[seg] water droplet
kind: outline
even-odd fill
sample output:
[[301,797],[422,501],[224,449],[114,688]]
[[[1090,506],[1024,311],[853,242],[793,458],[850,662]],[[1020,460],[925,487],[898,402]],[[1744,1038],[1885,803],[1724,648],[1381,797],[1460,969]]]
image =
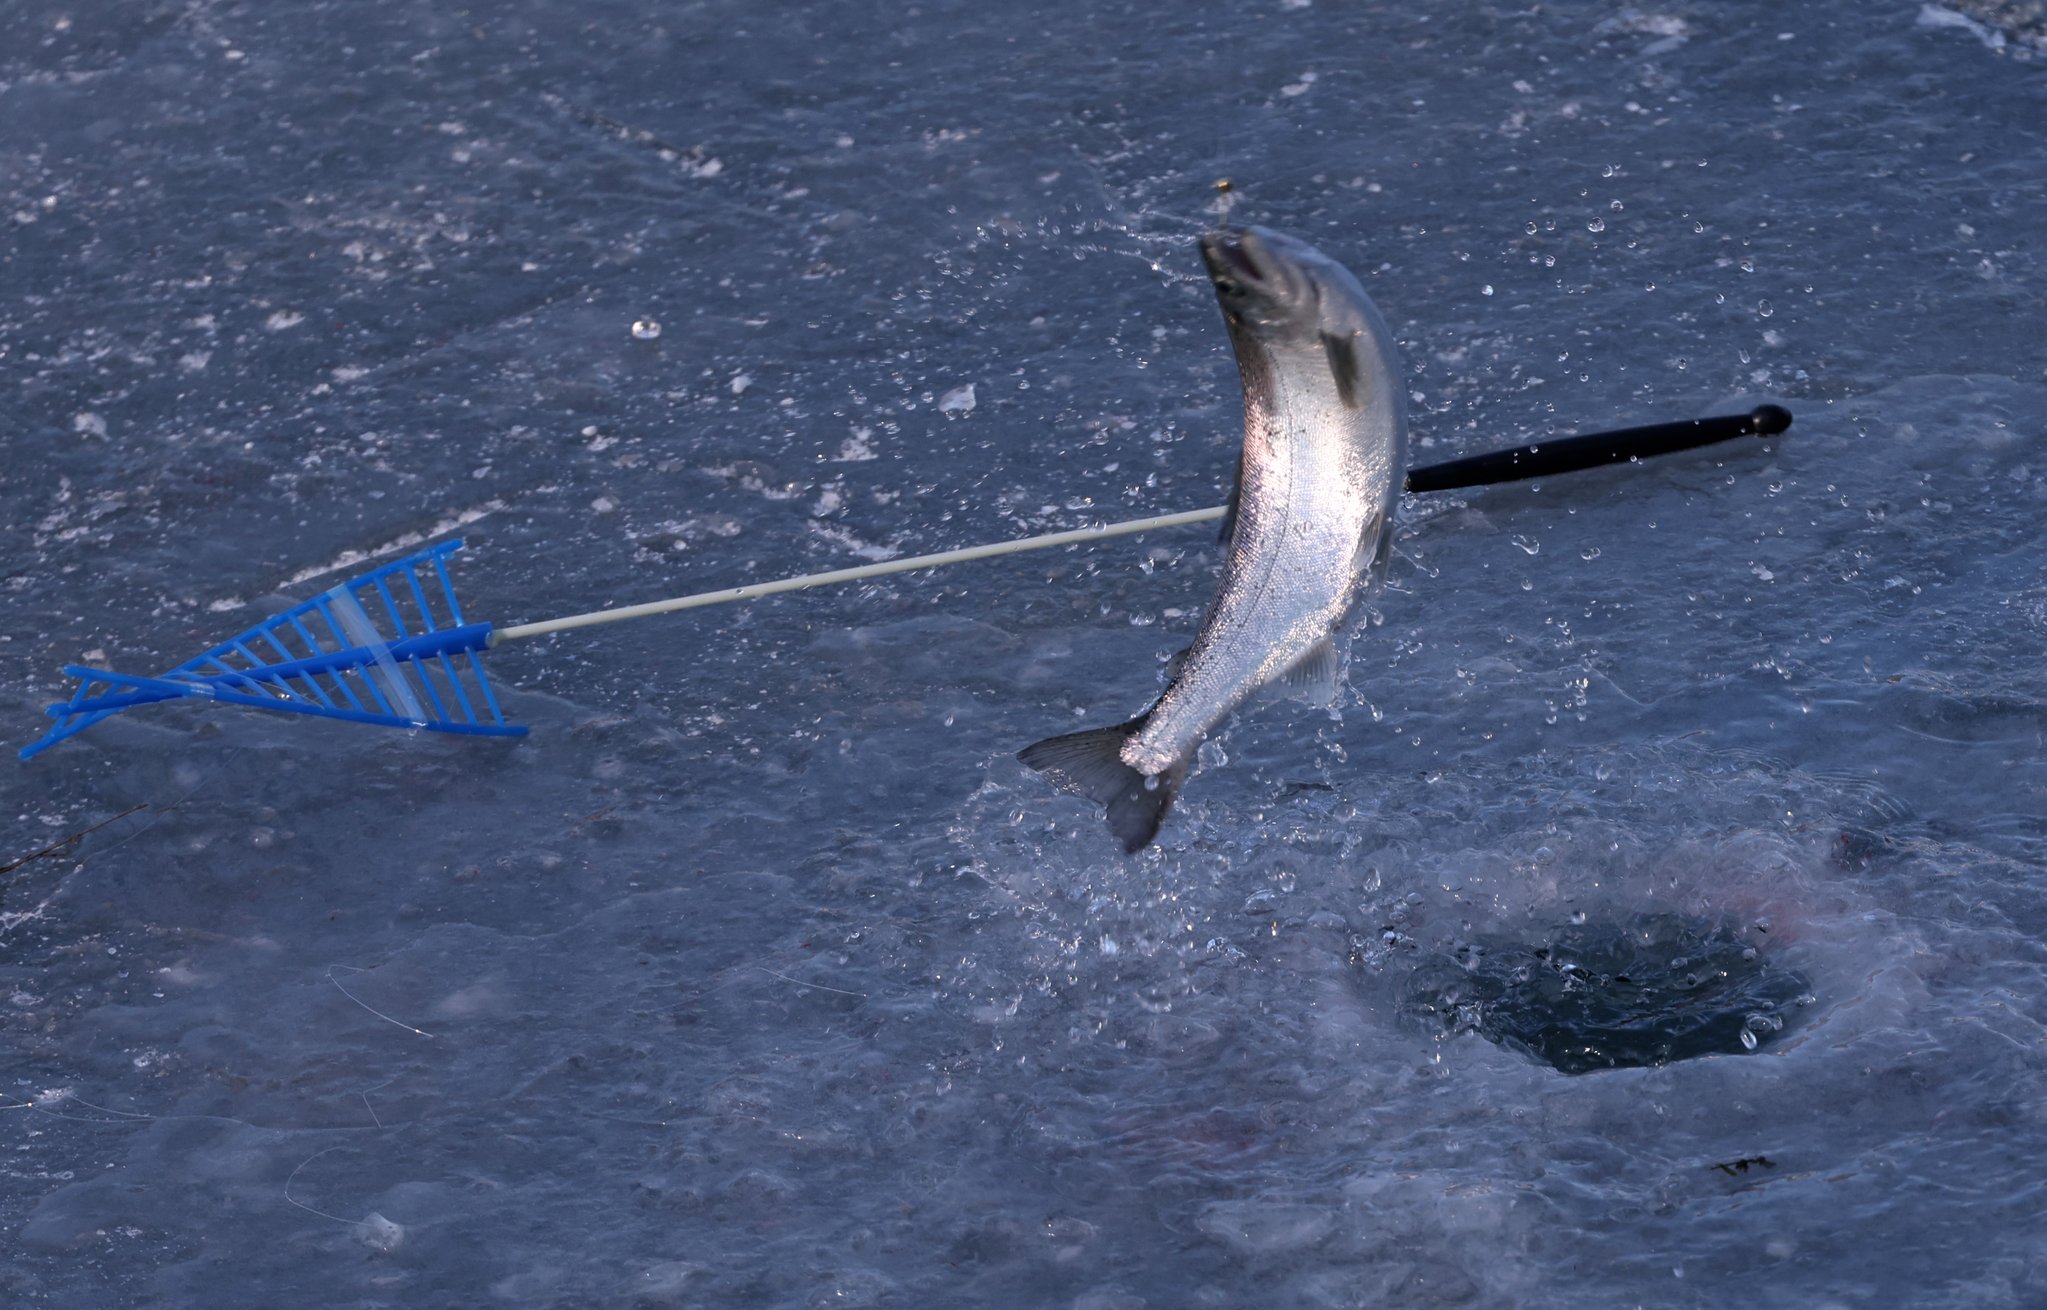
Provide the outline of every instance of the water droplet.
[[1694,221],[1694,233],[1703,233],[1705,230],[1704,222]]
[[658,321],[651,318],[642,318],[634,321],[631,327],[631,335],[638,340],[654,340],[660,337],[662,329]]
[[1539,229],[1537,223],[1531,220],[1525,224],[1525,230],[1527,234],[1533,235],[1537,233]]
[[1743,1046],[1746,1050],[1753,1051],[1758,1047],[1758,1039],[1755,1033],[1745,1026],[1740,1031],[1740,1039]]
[[1514,544],[1530,555],[1535,555],[1539,553],[1540,547],[1539,540],[1522,535],[1515,535],[1511,539]]
[[1763,299],[1758,302],[1757,307],[1757,313],[1762,317],[1767,318],[1773,315],[1774,309],[1771,301],[1767,299]]
[[1621,212],[1624,208],[1623,202],[1617,199],[1610,202],[1609,209],[1613,212]]
[[1605,229],[1605,223],[1603,218],[1594,218],[1587,225],[1588,230],[1595,233],[1603,232]]
[[1675,366],[1678,371],[1685,371],[1688,367],[1688,358],[1684,357],[1678,357],[1675,362]]
[[1601,549],[1595,546],[1586,548],[1581,554],[1582,559],[1588,561],[1596,560],[1602,554]]
[[1482,295],[1489,297],[1494,295],[1494,288],[1491,284],[1487,284],[1482,287]]
[[1739,267],[1743,272],[1748,273],[1754,272],[1754,263],[1752,259],[1745,258],[1739,261]]

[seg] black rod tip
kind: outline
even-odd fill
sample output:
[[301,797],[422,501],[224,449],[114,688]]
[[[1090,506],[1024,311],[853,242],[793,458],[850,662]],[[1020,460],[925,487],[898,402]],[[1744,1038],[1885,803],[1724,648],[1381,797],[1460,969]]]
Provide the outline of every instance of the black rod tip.
[[1758,407],[1749,414],[1748,421],[1753,435],[1768,437],[1784,432],[1792,424],[1793,416],[1786,408],[1775,404],[1766,404]]

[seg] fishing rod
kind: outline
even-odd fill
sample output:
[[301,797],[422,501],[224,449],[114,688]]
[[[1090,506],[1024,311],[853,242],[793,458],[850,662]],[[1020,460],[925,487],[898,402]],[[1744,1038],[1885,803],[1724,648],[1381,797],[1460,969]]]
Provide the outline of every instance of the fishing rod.
[[[1405,491],[1424,493],[1529,479],[1662,455],[1745,436],[1772,436],[1787,430],[1793,416],[1772,403],[1743,414],[1636,427],[1545,442],[1414,469],[1405,476]],[[777,580],[498,629],[493,641],[531,636],[912,571],[1224,519],[1230,510],[1226,505],[1094,526]]]
[[[1230,507],[1219,506],[998,542],[499,628],[465,619],[445,563],[460,540],[429,546],[329,589],[161,675],[146,677],[74,665],[63,670],[80,681],[71,699],[46,708],[57,725],[18,753],[24,761],[113,714],[145,704],[191,698],[360,723],[469,735],[522,736],[529,730],[506,719],[478,657],[500,642],[800,590],[1223,519]],[[1749,436],[1769,437],[1787,430],[1793,416],[1781,406],[1765,404],[1745,414],[1645,426],[1554,440],[1418,468],[1407,473],[1406,491],[1424,493],[1516,481],[1648,458]]]
[[1789,410],[1774,404],[1764,404],[1744,415],[1724,416],[1622,429],[1611,432],[1571,437],[1436,464],[1409,471],[1404,486],[1408,492],[1423,493],[1510,482],[1664,455],[1745,436],[1770,437],[1784,432],[1793,421]]

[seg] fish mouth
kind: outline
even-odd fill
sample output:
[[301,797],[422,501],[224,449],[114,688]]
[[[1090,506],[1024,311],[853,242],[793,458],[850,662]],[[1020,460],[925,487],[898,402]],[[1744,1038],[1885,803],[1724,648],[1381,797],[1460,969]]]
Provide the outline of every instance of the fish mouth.
[[1220,288],[1228,289],[1240,287],[1248,290],[1262,286],[1267,280],[1270,272],[1259,263],[1255,234],[1243,229],[1222,228],[1202,235],[1200,247],[1212,281]]

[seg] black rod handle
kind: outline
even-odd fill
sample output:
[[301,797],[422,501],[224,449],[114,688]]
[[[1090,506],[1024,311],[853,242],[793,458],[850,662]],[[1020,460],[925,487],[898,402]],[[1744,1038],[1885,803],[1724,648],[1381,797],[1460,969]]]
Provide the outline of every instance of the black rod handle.
[[1746,414],[1704,418],[1558,439],[1409,470],[1404,487],[1410,492],[1421,493],[1516,481],[1662,455],[1746,436],[1770,437],[1788,429],[1793,415],[1781,406],[1766,403]]

